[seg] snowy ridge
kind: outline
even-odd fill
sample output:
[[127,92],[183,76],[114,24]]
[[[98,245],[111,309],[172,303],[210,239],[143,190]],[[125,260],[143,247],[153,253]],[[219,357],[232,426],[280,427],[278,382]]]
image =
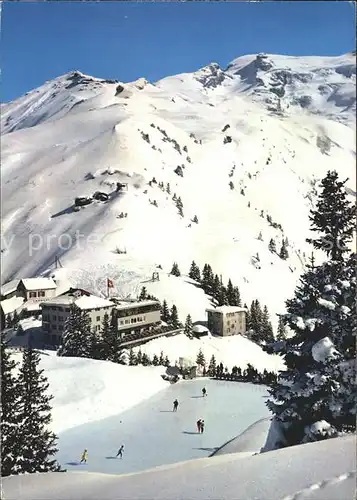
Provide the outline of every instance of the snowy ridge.
[[[93,293],[104,295],[106,276],[112,278],[120,296],[135,296],[144,284],[157,297],[178,305],[181,320],[190,312],[194,321],[203,321],[210,300],[184,277],[171,279],[167,276],[174,260],[185,275],[193,259],[201,268],[208,262],[226,283],[229,277],[239,287],[245,303],[257,298],[268,307],[274,319],[293,290],[310,252],[305,240],[309,229],[308,213],[315,200],[317,185],[328,169],[337,168],[343,178],[349,177],[350,196],[354,194],[355,131],[354,118],[355,60],[347,54],[337,58],[291,58],[273,55],[237,58],[225,71],[212,64],[194,73],[172,76],[152,84],[143,79],[130,83],[102,80],[73,72],[51,81],[13,102],[2,106],[2,282],[21,277],[52,275],[51,267],[57,254],[66,269],[69,280],[75,286],[88,287]],[[79,196],[92,196],[97,191],[108,193],[109,201],[95,201],[77,211],[73,210],[74,199]],[[271,237],[275,240],[278,254],[283,239],[288,238],[289,259],[283,260],[267,248]],[[162,267],[158,284],[149,282],[158,265]],[[128,192],[116,193],[116,182],[128,184]],[[173,194],[182,199],[183,215],[179,214]]]
[[[56,473],[8,477],[3,480],[4,492],[7,500],[27,500],[31,498],[64,500],[70,496],[73,500],[83,498],[92,499],[101,497],[105,500],[126,498],[145,499],[153,498],[168,499],[189,498],[193,500],[224,498],[228,500],[258,498],[264,500],[275,498],[286,500],[308,499],[312,500],[323,499],[334,500],[352,498],[355,492],[356,471],[355,456],[355,435],[291,447],[242,459],[240,453],[190,461],[167,467],[162,467],[142,473],[118,476],[112,476],[100,474]],[[292,474],[286,481],[287,463]]]

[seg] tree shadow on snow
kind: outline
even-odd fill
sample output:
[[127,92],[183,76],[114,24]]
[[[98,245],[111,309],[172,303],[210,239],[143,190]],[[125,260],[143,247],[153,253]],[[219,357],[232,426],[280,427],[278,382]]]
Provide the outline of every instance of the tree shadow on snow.
[[200,433],[197,432],[183,431],[182,432],[182,433],[190,435],[195,435]]

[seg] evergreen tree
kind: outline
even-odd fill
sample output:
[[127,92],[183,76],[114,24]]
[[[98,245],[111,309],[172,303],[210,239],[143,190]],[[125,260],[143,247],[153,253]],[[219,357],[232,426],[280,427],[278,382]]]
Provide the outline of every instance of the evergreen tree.
[[178,265],[175,261],[172,267],[171,273],[169,274],[179,277],[181,275],[180,271],[178,267]]
[[198,218],[196,214],[193,219],[193,222],[197,224],[198,224]]
[[216,372],[216,360],[214,355],[212,355],[209,363],[208,370],[208,374],[210,377],[214,377]]
[[143,366],[147,366],[151,365],[151,361],[149,357],[146,353],[143,353],[142,358],[142,364]]
[[356,399],[357,389],[355,370],[357,313],[355,307],[356,285],[356,254],[347,255],[347,245],[351,239],[355,212],[345,199],[344,183],[338,182],[336,172],[329,172],[322,182],[323,189],[318,201],[316,210],[311,212],[312,229],[319,233],[318,238],[309,240],[315,248],[325,251],[328,260],[319,266],[309,265],[301,278],[294,297],[286,302],[287,313],[281,317],[293,332],[293,336],[276,343],[273,350],[284,358],[286,368],[270,390],[272,399],[268,400],[268,407],[274,414],[283,434],[282,446],[288,446],[335,436],[339,432],[356,432]]
[[129,366],[133,366],[137,365],[137,359],[135,354],[133,350],[134,349],[130,349],[129,354]]
[[169,367],[170,365],[170,361],[167,355],[166,354],[164,361],[164,365],[165,367]]
[[189,277],[194,280],[198,282],[200,282],[201,281],[200,270],[195,261],[192,261],[191,266],[189,272]]
[[202,287],[203,289],[206,294],[211,294],[214,287],[214,277],[211,266],[209,264],[205,264],[202,273]]
[[282,341],[286,339],[286,329],[284,321],[284,318],[281,316],[279,316],[277,334],[277,340]]
[[275,253],[276,253],[276,244],[274,239],[272,238],[271,237],[268,247],[270,251],[270,252]]
[[283,240],[279,255],[281,259],[286,260],[289,256],[289,254],[286,245],[285,240]]
[[164,366],[164,364],[165,360],[163,351],[161,351],[160,354],[159,360],[159,364],[160,366]]
[[90,348],[89,355],[91,359],[99,360],[103,359],[102,356],[102,341],[99,337],[95,329],[93,328],[90,333],[90,337],[89,342]]
[[258,240],[263,241],[263,239],[262,232],[260,231],[258,236]]
[[166,192],[170,195],[171,194],[170,185],[171,184],[167,183],[166,188]]
[[141,350],[140,347],[136,355],[136,359],[137,365],[143,364],[142,363],[142,359],[143,355]]
[[74,302],[70,307],[70,313],[64,325],[64,329],[62,339],[62,344],[57,353],[59,356],[76,357],[90,357],[91,351],[91,323],[90,318],[87,312],[80,309]]
[[177,308],[175,304],[172,305],[170,316],[170,322],[171,326],[175,329],[179,328],[180,324],[178,317],[178,313]]
[[189,313],[186,318],[185,326],[184,329],[184,333],[187,337],[192,338],[193,338],[193,325],[191,317]]
[[141,292],[139,297],[139,301],[143,301],[147,300],[147,290],[145,286],[143,288],[142,286]]
[[122,364],[123,362],[122,357],[121,346],[121,342],[119,334],[116,327],[115,315],[113,313],[110,321],[108,314],[104,315],[101,334],[102,355],[102,359],[103,359]]
[[164,300],[162,304],[161,311],[161,320],[167,323],[170,321],[170,313],[166,300]]
[[216,274],[214,277],[211,293],[214,299],[219,302],[220,297],[221,293],[222,285],[219,276]]
[[235,291],[231,281],[231,279],[228,280],[227,291],[227,296],[228,304],[232,306],[235,305]]
[[261,323],[259,329],[260,338],[260,342],[264,342],[266,344],[270,343],[274,341],[274,337],[272,325],[270,321],[268,309],[266,305],[265,305],[263,309],[263,311],[261,319]]
[[159,364],[159,359],[157,355],[155,353],[153,356],[152,362],[153,366],[158,366]]
[[355,220],[356,214],[356,207],[347,200],[347,194],[345,186],[347,180],[343,181],[338,181],[338,175],[336,171],[329,171],[326,176],[321,182],[322,190],[317,203],[316,209],[311,211],[309,218],[311,222],[311,230],[319,233],[318,237],[314,239],[308,239],[307,241],[312,244],[315,249],[319,249],[324,251],[329,259],[333,261],[342,261],[344,256],[349,250],[349,244],[351,241],[356,224]]
[[228,305],[228,300],[226,290],[226,289],[222,284],[220,291],[218,299],[218,303],[220,307],[221,306]]
[[250,328],[252,332],[250,336],[251,340],[259,344],[261,339],[261,335],[262,315],[263,315],[260,304],[258,299],[252,301],[251,305],[250,314]]
[[240,292],[238,287],[234,287],[234,292],[233,297],[234,297],[233,301],[231,305],[239,307],[241,307],[241,301]]
[[198,366],[204,367],[206,363],[204,355],[201,349],[200,349],[197,355],[196,362]]
[[17,363],[11,358],[9,350],[2,335],[1,338],[1,406],[0,410],[1,420],[1,476],[3,477],[18,473],[20,465],[19,464],[21,452],[21,440],[19,434],[19,430],[21,419],[21,389],[18,381],[14,374],[14,372],[17,367]]
[[22,420],[18,431],[21,442],[21,448],[19,460],[19,468],[18,472],[25,473],[59,471],[60,467],[56,460],[52,458],[57,452],[56,444],[57,436],[47,428],[51,421],[51,409],[50,402],[53,397],[48,395],[47,391],[49,386],[47,379],[44,374],[44,370],[39,367],[40,361],[40,357],[39,353],[32,349],[31,344],[23,351],[23,360],[19,375],[19,381],[21,388],[21,412]]

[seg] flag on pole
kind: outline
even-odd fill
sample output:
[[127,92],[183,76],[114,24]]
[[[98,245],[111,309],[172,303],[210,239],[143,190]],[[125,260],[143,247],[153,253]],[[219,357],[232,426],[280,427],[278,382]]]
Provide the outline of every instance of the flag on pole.
[[112,280],[108,278],[107,279],[107,286],[108,290],[110,288],[114,288],[114,284],[113,280]]

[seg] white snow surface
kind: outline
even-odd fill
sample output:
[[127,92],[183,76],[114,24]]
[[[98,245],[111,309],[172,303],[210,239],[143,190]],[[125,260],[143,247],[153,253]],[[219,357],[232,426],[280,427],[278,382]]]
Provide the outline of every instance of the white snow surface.
[[[71,428],[106,418],[124,411],[168,386],[161,376],[165,371],[165,367],[148,367],[138,366],[132,367],[120,365],[110,362],[81,358],[73,358],[59,357],[51,351],[45,351],[41,358],[40,368],[44,369],[49,382],[49,393],[53,395],[51,428],[57,433],[61,433]],[[21,354],[17,353],[13,355],[17,362],[21,362]]]
[[250,363],[259,371],[267,370],[277,372],[285,368],[281,356],[267,354],[261,347],[240,335],[225,337],[210,336],[205,336],[199,339],[191,339],[182,333],[173,337],[165,337],[153,340],[145,344],[133,349],[136,353],[139,349],[151,357],[155,354],[159,355],[162,350],[168,357],[171,363],[178,362],[179,358],[183,357],[195,365],[198,352],[201,349],[205,357],[207,367],[211,357],[214,354],[217,363],[222,362],[230,371],[234,365],[243,369]]
[[296,446],[248,457],[243,453],[239,453],[187,461],[179,464],[160,467],[140,473],[114,476],[104,474],[82,473],[55,473],[14,476],[3,479],[4,496],[8,500],[29,500],[35,498],[39,500],[95,499],[112,500],[126,499],[145,500],[154,498],[158,500],[176,500],[184,498],[195,500],[215,500],[220,497],[229,500],[273,499],[290,500],[345,500],[354,498],[356,478],[355,435]]
[[[235,59],[225,71],[213,63],[193,73],[171,76],[153,84],[143,80],[131,83],[110,82],[74,72],[58,77],[1,108],[2,150],[2,281],[31,276],[51,276],[55,254],[59,257],[73,286],[91,285],[93,293],[105,295],[107,277],[114,279],[117,295],[135,297],[144,283],[149,292],[178,306],[181,321],[189,312],[194,321],[205,320],[205,309],[211,306],[210,300],[184,276],[193,258],[201,268],[208,262],[225,283],[230,279],[240,287],[243,304],[257,298],[268,307],[276,326],[275,313],[282,312],[285,300],[292,294],[310,251],[305,241],[309,233],[308,213],[316,198],[318,182],[329,169],[337,168],[342,178],[349,177],[348,186],[351,200],[355,193],[355,58],[350,54],[334,57],[291,57],[267,54],[265,58],[250,55]],[[92,196],[97,190],[111,195],[107,202],[95,201],[77,211],[73,210],[74,197]],[[278,251],[284,237],[289,239],[289,257],[285,262],[268,250],[269,239],[275,239]],[[158,182],[170,183],[171,194],[161,191],[157,184],[147,185],[154,176]],[[183,277],[168,277],[173,261],[178,261]],[[180,217],[172,198],[174,193],[182,199],[184,216]],[[115,192],[116,182],[128,183],[128,191],[122,194]],[[151,276],[161,264],[160,282],[150,283]],[[182,166],[183,178],[174,172],[178,165]],[[281,229],[268,223],[267,214]],[[116,218],[120,212],[129,214],[124,218]],[[191,222],[197,214],[198,224]],[[232,141],[223,143],[226,136]]]
[[325,362],[329,359],[335,357],[338,353],[333,343],[329,337],[325,337],[313,345],[312,350],[312,355],[315,361],[320,362]]

